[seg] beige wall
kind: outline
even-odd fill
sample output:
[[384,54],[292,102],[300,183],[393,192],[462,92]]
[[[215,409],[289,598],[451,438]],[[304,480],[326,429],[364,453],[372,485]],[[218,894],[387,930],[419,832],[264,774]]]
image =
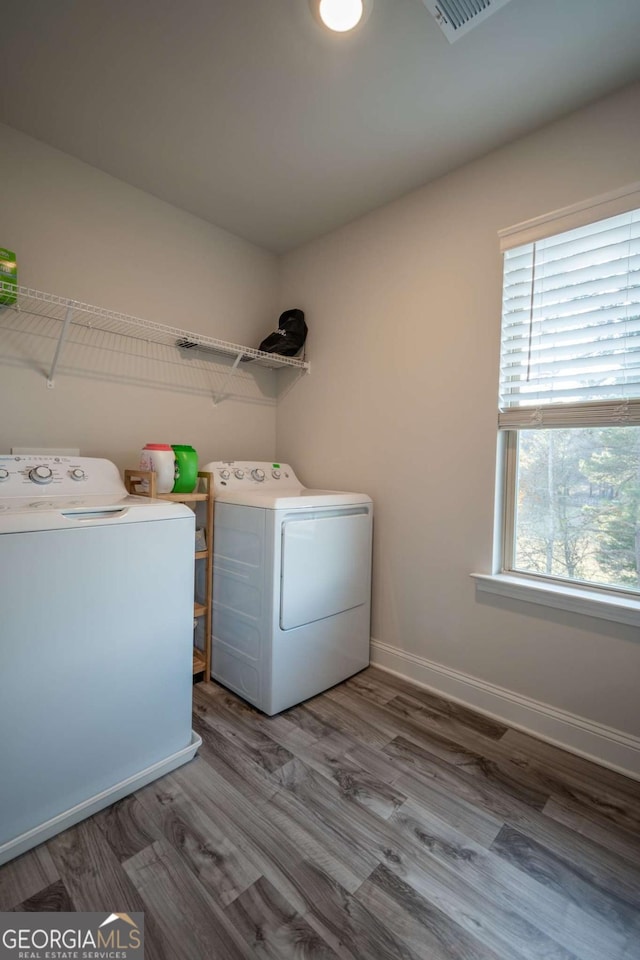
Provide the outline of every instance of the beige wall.
[[278,407],[277,456],[295,464],[305,482],[370,492],[376,505],[372,636],[399,650],[631,734],[640,735],[640,645],[637,629],[516,602],[478,600],[469,573],[491,571],[501,280],[501,262],[496,234],[499,229],[640,179],[640,86],[636,85],[492,154],[285,257],[282,306],[296,302],[308,312],[312,371]]
[[[0,182],[1,188],[0,245],[17,251],[20,284],[229,341],[255,346],[275,326],[278,271],[277,257],[5,126],[0,126]],[[48,389],[43,371],[48,369],[55,342],[0,329],[0,452],[14,446],[79,446],[83,455],[109,457],[120,465],[137,464],[139,448],[147,442],[192,443],[203,461],[214,458],[273,457],[275,440],[275,407],[273,374],[242,372],[234,386],[237,398],[214,407],[204,388],[220,386],[228,366],[213,362],[202,377],[188,367],[178,373],[173,364],[150,368],[108,351],[65,349],[53,391]],[[15,318],[6,310],[0,311],[0,327],[15,326]],[[165,374],[175,382],[173,390],[162,389]]]

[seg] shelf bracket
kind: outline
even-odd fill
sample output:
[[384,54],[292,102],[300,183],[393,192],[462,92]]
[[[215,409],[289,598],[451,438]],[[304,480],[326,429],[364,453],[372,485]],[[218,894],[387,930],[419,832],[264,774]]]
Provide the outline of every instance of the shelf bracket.
[[47,387],[51,390],[54,386],[54,376],[58,362],[71,320],[72,314],[72,308],[68,306],[65,316],[53,359],[49,375],[47,379]]
[[244,354],[241,351],[236,357],[230,370],[228,371],[220,389],[215,395],[214,393],[213,402],[214,406],[217,406],[226,396],[225,390],[229,381],[235,373]]

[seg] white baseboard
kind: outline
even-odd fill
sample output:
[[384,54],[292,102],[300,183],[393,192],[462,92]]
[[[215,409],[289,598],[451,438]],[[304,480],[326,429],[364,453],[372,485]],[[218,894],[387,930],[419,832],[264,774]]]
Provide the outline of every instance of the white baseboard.
[[527,733],[640,781],[640,738],[557,708],[387,644],[371,638],[371,663],[429,690]]

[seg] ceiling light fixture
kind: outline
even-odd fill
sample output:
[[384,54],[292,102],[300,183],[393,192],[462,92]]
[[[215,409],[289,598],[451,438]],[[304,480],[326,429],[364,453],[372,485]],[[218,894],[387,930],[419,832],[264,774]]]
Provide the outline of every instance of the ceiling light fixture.
[[343,33],[350,31],[358,25],[362,19],[364,11],[364,0],[320,0],[317,9],[323,24],[333,31]]

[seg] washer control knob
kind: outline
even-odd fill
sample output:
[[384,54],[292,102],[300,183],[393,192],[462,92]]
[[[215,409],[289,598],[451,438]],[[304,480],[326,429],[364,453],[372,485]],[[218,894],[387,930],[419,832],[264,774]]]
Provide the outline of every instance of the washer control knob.
[[261,469],[256,468],[251,471],[251,477],[255,480],[259,482],[264,481],[265,477],[265,472]]
[[272,473],[272,477],[277,480],[281,478],[281,474],[279,470],[273,470]]
[[9,477],[9,471],[5,468],[0,468],[0,482],[7,480]]
[[75,468],[71,470],[70,475],[72,480],[79,481],[84,480],[86,477],[85,471],[80,468]]
[[34,483],[45,484],[50,482],[53,476],[52,470],[49,467],[42,465],[30,469],[29,473],[29,477]]
[[234,472],[235,477],[240,480],[242,480],[243,479],[245,475],[244,470],[240,469],[236,469]]
[[225,480],[229,479],[230,475],[230,474],[229,470],[225,469],[224,469],[220,471],[220,477],[224,480]]

